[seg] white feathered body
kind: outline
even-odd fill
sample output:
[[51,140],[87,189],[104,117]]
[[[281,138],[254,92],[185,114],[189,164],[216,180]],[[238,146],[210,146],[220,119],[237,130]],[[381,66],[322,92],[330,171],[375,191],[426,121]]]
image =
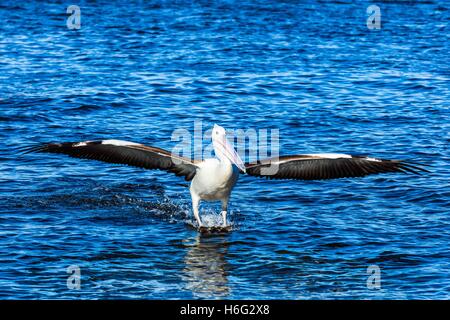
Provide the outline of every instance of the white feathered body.
[[192,194],[196,195],[203,200],[210,201],[228,199],[233,188],[238,180],[239,174],[239,170],[228,161],[221,161],[218,159],[213,158],[211,159],[207,159],[198,165],[197,172],[191,183],[190,190]]

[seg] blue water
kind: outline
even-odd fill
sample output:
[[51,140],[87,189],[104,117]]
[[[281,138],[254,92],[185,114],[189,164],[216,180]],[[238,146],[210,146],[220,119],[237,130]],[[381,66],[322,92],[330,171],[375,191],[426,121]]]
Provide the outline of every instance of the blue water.
[[[0,1],[0,299],[144,298],[151,299],[207,298],[302,299],[450,299],[450,187],[449,180],[450,104],[449,33],[450,9],[448,1],[377,2],[381,10],[381,30],[369,30],[366,24],[368,1],[100,1],[76,1],[81,9],[81,29],[67,29],[66,1]],[[268,181],[242,176],[232,195],[230,219],[234,230],[227,235],[201,236],[194,228],[186,182],[170,174],[45,154],[18,156],[16,148],[39,142],[113,138],[145,143],[170,150],[174,145],[170,138],[174,129],[194,130],[194,121],[202,121],[204,131],[216,123],[230,129],[279,129],[282,154],[340,152],[399,159],[415,159],[432,164],[429,174],[418,176],[388,174],[363,178],[313,182],[299,181]],[[67,288],[67,266],[76,265],[81,269],[80,290]],[[371,264],[381,268],[381,288],[369,290],[367,269]],[[202,208],[202,216],[209,221],[220,221],[220,207],[211,204]]]

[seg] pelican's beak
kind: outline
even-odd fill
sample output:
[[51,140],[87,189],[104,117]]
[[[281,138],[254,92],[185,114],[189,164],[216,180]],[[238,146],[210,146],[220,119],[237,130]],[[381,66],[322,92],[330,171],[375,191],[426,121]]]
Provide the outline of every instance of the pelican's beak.
[[246,171],[245,165],[239,155],[232,146],[229,142],[225,134],[223,137],[222,145],[223,143],[224,152],[225,156],[242,171],[245,173]]

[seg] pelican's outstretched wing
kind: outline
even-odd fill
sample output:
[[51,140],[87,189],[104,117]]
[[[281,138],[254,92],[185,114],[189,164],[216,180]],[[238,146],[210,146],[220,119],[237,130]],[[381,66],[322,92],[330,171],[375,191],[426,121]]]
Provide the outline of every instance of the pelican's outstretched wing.
[[373,174],[392,172],[410,173],[419,174],[422,172],[429,172],[415,163],[409,161],[380,159],[363,156],[356,156],[341,154],[310,154],[306,155],[302,155],[282,156],[278,158],[270,158],[251,164],[246,164],[246,173],[253,176],[264,177],[271,179],[319,180],[352,177],[361,177]]
[[100,140],[96,141],[74,142],[40,144],[23,149],[24,153],[36,152],[57,153],[66,154],[72,157],[97,160],[111,163],[122,164],[149,169],[159,169],[171,172],[178,176],[184,176],[186,181],[192,180],[196,173],[197,167],[194,162],[186,158],[174,155],[163,149],[126,141],[118,140]]

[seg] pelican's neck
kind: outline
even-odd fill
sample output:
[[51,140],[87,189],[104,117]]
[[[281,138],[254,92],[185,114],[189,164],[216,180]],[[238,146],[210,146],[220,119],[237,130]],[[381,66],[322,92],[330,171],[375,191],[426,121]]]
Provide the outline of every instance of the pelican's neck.
[[232,164],[228,157],[224,154],[224,152],[218,145],[214,144],[213,143],[215,156],[219,159],[219,160],[222,165],[228,166],[232,166]]
[[214,151],[216,156],[223,165],[227,165],[231,166],[232,164],[230,160],[221,152]]
[[225,175],[227,178],[233,171],[233,165],[231,161],[224,155],[220,153],[216,153],[216,157],[218,160],[217,174],[221,175]]

